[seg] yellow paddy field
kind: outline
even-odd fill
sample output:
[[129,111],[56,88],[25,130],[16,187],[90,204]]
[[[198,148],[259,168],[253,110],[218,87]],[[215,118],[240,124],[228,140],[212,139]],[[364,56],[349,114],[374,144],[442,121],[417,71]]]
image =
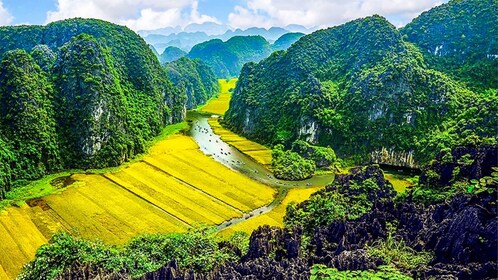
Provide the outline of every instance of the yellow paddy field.
[[108,243],[121,244],[126,243],[131,237],[145,233],[166,233],[183,231],[195,223],[218,224],[235,217],[241,217],[243,213],[268,204],[273,200],[276,192],[273,188],[251,180],[204,155],[191,138],[181,135],[176,135],[157,143],[141,161],[131,164],[115,173],[97,174],[77,174],[71,175],[75,182],[61,193],[30,201],[21,207],[9,207],[0,214],[0,260],[0,279],[14,279],[23,265],[32,259],[38,247],[45,243],[58,230],[64,230],[78,234],[85,238],[100,239]]
[[234,89],[237,81],[236,77],[235,79],[227,80],[222,79],[218,80],[220,87],[220,93],[218,97],[210,100],[207,104],[200,109],[201,112],[217,114],[218,115],[223,115],[228,110],[231,97],[230,89]]
[[229,227],[219,233],[223,236],[229,236],[237,231],[241,231],[245,232],[249,234],[260,226],[263,225],[277,226],[282,227],[287,205],[292,202],[298,203],[302,202],[306,200],[315,192],[323,188],[324,187],[313,187],[311,188],[298,188],[290,189],[285,197],[281,203],[276,207],[269,212],[252,218],[242,222]]

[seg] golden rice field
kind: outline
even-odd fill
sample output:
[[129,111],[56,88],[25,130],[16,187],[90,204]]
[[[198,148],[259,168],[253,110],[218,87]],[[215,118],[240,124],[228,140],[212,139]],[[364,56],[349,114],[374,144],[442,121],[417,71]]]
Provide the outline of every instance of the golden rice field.
[[298,188],[290,189],[285,197],[281,203],[276,207],[267,213],[254,217],[239,223],[231,226],[221,231],[220,234],[223,236],[229,236],[237,231],[241,231],[245,232],[249,234],[260,226],[263,225],[277,226],[282,227],[287,205],[292,202],[298,203],[302,202],[306,200],[314,193],[324,187],[313,187],[311,188]]
[[37,248],[46,242],[59,229],[75,232],[85,238],[98,239],[115,244],[123,244],[136,235],[146,233],[164,233],[185,231],[193,223],[202,223],[215,225],[236,217],[241,217],[244,213],[268,204],[273,201],[276,191],[272,188],[252,180],[232,170],[204,155],[198,148],[197,144],[189,136],[175,135],[154,145],[149,154],[140,161],[131,164],[114,173],[96,174],[74,174],[71,178],[77,181],[60,194],[55,194],[31,201],[21,207],[9,207],[0,214],[0,251],[9,253],[0,255],[0,279],[13,279],[20,271],[22,266],[34,257]]
[[223,115],[228,110],[231,97],[230,89],[234,89],[236,84],[237,80],[236,78],[228,80],[222,79],[218,80],[220,87],[220,92],[217,98],[212,99],[204,106],[200,110],[201,112],[217,114],[218,115]]
[[264,146],[239,135],[221,126],[217,118],[210,118],[208,122],[212,129],[214,133],[220,136],[223,141],[231,145],[240,151],[253,159],[257,162],[268,167],[271,163],[272,157],[271,150]]

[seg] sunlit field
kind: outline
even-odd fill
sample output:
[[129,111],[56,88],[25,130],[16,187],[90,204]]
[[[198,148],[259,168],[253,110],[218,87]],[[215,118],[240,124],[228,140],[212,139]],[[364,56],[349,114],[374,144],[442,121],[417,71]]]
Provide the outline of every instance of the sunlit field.
[[396,192],[400,193],[405,192],[406,188],[407,188],[414,185],[401,176],[385,172],[384,173],[384,177],[391,182]]
[[204,106],[200,110],[201,112],[217,114],[218,115],[223,115],[228,110],[231,97],[230,89],[234,89],[236,84],[237,80],[236,78],[228,80],[222,79],[218,80],[220,87],[220,92],[218,97],[212,99]]
[[252,218],[242,222],[229,227],[219,233],[224,236],[229,236],[236,231],[241,231],[245,232],[249,234],[260,226],[264,225],[277,226],[282,227],[287,205],[292,202],[298,203],[302,202],[307,199],[315,192],[323,188],[324,187],[315,187],[311,188],[299,188],[291,189],[280,204],[269,212]]
[[75,174],[70,177],[76,181],[63,192],[30,201],[21,207],[8,207],[0,216],[0,250],[10,254],[0,254],[0,279],[13,278],[20,272],[22,266],[34,257],[37,248],[46,242],[57,230],[65,230],[86,238],[99,239],[111,244],[124,244],[134,236],[145,233],[159,233],[180,232],[197,223],[216,225],[233,218],[240,217],[246,212],[268,204],[273,200],[276,191],[270,187],[254,181],[232,170],[204,155],[189,136],[175,135],[167,139],[159,142],[151,148],[149,155],[143,157],[141,161],[136,162],[114,173],[94,174]]

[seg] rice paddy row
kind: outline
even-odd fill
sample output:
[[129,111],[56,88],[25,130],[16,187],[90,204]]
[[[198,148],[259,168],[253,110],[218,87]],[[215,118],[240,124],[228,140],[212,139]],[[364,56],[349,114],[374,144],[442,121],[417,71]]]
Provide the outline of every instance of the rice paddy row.
[[176,135],[158,143],[150,149],[150,153],[139,162],[134,163],[114,173],[96,174],[75,174],[70,177],[76,181],[63,192],[31,201],[21,207],[8,207],[0,216],[0,250],[9,254],[0,254],[0,279],[14,279],[23,265],[32,259],[37,249],[49,239],[57,230],[65,230],[90,239],[100,239],[107,243],[122,244],[139,234],[150,233],[164,233],[185,231],[188,227],[196,223],[202,223],[216,225],[233,218],[242,217],[244,213],[268,204],[273,200],[276,192],[273,188],[251,180],[204,155],[192,139],[182,135]]
[[220,87],[220,92],[218,97],[212,99],[204,106],[199,109],[202,112],[206,113],[210,113],[218,115],[223,115],[228,110],[231,97],[231,93],[230,91],[234,89],[237,81],[236,77],[235,79],[226,80],[222,79],[218,80]]

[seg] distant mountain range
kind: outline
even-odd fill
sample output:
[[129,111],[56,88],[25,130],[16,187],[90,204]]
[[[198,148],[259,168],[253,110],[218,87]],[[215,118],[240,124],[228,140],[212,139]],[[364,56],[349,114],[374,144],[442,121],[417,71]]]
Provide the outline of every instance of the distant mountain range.
[[173,46],[189,52],[192,47],[203,42],[214,39],[220,39],[225,41],[235,36],[261,36],[271,43],[272,43],[284,34],[296,32],[308,34],[316,30],[316,28],[307,28],[303,26],[294,24],[283,27],[272,27],[268,29],[256,27],[249,28],[244,30],[240,29],[232,29],[228,26],[210,22],[212,23],[194,24],[190,24],[183,28],[179,26],[175,27],[170,27],[153,30],[140,31],[137,33],[141,36],[161,54],[167,47]]

